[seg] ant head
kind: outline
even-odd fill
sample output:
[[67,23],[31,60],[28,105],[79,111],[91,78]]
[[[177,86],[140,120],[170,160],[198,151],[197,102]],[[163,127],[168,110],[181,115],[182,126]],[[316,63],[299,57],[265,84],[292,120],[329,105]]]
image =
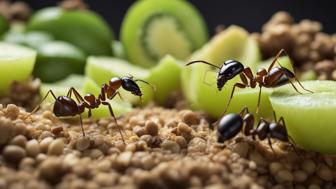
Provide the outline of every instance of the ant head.
[[122,84],[121,84],[124,90],[125,88],[125,90],[130,92],[134,95],[142,97],[140,96],[142,96],[142,92],[141,92],[140,88],[133,78],[130,76],[126,76],[121,78],[122,82]]
[[229,60],[225,61],[218,74],[217,83],[217,87],[220,91],[222,88],[228,80],[230,80],[236,76],[237,75],[241,73],[244,69],[244,68],[243,64],[237,61],[233,60]]

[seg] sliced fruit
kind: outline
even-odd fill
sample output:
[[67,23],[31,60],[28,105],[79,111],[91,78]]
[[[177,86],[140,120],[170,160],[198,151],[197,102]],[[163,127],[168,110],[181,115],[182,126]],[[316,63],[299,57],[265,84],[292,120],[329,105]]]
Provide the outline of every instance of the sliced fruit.
[[150,70],[150,75],[148,80],[151,84],[155,85],[156,89],[154,95],[155,100],[161,104],[165,105],[167,99],[171,93],[175,91],[180,90],[181,78],[181,71],[183,67],[183,64],[175,59],[175,58],[169,55],[167,55],[159,61],[158,65],[154,67]]
[[[94,81],[81,75],[70,75],[70,76],[61,81],[51,84],[42,84],[40,90],[40,94],[43,98],[49,90],[52,90],[55,94],[57,96],[63,95],[67,95],[68,91],[70,87],[74,87],[79,92],[83,95],[89,93],[93,93],[97,97],[100,92],[100,89]],[[116,116],[118,116],[130,111],[132,108],[130,103],[123,101],[117,98],[116,98],[111,101],[109,101],[111,105]],[[92,111],[92,117],[95,118],[107,117],[110,116],[109,109],[105,106],[100,106],[100,107]],[[55,101],[54,99],[50,94],[45,102],[54,103]],[[83,117],[87,117],[87,111],[83,115]]]
[[81,74],[84,72],[85,62],[85,55],[80,49],[73,45],[69,43],[61,41],[53,41],[45,43],[37,48],[38,54],[37,63],[34,69],[34,75],[39,78],[44,82],[52,82],[60,80],[71,74]]
[[123,45],[122,44],[120,41],[115,41],[117,40],[111,42],[112,52],[114,53],[114,57],[122,59],[126,59],[126,57]]
[[47,42],[49,42],[53,40],[53,38],[50,34],[43,32],[29,32],[25,33],[19,32],[8,32],[3,36],[3,40],[6,42],[19,44],[34,48],[36,48],[42,45]]
[[8,22],[7,21],[4,16],[0,15],[0,36],[6,32],[9,28]]
[[90,55],[107,55],[111,54],[110,41],[114,40],[113,39],[113,33],[106,22],[97,14],[91,11],[87,10],[64,10],[60,8],[52,7],[49,8],[45,8],[38,11],[33,15],[28,24],[27,29],[31,31],[32,30],[43,31],[51,34],[58,40],[66,41],[72,43],[82,49],[86,53]]
[[[96,82],[99,86],[103,84],[108,82],[113,77],[133,76],[135,79],[139,79],[148,80],[150,73],[149,71],[136,66],[132,65],[126,61],[121,59],[108,57],[96,57],[90,56],[87,61],[87,65],[85,69],[85,74]],[[143,94],[142,102],[139,101],[139,97],[133,95],[127,91],[123,90],[124,89],[119,90],[125,101],[131,102],[133,104],[147,104],[153,97],[153,91],[151,87],[146,84],[141,82],[137,82],[139,85]]]
[[0,95],[3,95],[8,89],[10,85],[13,81],[23,81],[27,79],[32,73],[35,62],[36,56],[36,52],[32,49],[18,45],[8,43],[0,42],[0,68],[1,66],[0,73],[1,78],[0,87]]
[[167,54],[169,54],[179,59],[186,60],[194,50],[199,48],[207,41],[208,37],[207,29],[203,19],[195,7],[186,1],[176,0],[163,1],[151,0],[137,1],[128,11],[121,27],[121,40],[124,46],[126,55],[131,62],[146,67],[150,67],[156,64],[161,58]]
[[[229,98],[234,83],[240,80],[238,77],[226,83],[222,91],[218,91],[216,86],[217,72],[219,70],[212,70],[209,66],[202,64],[195,64],[187,67],[182,71],[182,88],[185,95],[195,109],[204,110],[212,116],[218,118],[223,112]],[[260,52],[257,44],[248,34],[244,29],[236,26],[232,26],[217,35],[207,44],[200,50],[193,55],[189,60],[204,60],[219,66],[226,60],[230,59],[234,59],[242,62],[245,66],[249,66],[252,70],[256,69],[257,65],[256,63],[260,61]],[[236,89],[234,97],[227,112],[240,112],[243,107],[247,106],[251,112],[255,112],[258,98],[258,89]],[[272,112],[268,98],[270,94],[270,89],[263,89],[261,100],[261,110],[260,115],[264,117],[270,117]]]
[[273,107],[278,118],[283,115],[289,135],[294,139],[295,143],[308,150],[330,154],[336,154],[336,129],[335,125],[336,121],[336,82],[332,81],[306,81],[301,84],[306,88],[313,91],[315,93],[308,93],[301,89],[304,94],[300,94],[295,91],[291,85],[286,85],[279,88],[275,89],[270,98]]

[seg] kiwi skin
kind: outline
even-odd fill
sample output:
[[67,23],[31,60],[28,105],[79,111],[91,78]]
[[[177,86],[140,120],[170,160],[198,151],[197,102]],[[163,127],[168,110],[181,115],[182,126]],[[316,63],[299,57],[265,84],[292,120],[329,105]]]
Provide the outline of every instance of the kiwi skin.
[[173,16],[179,24],[181,29],[179,30],[187,36],[193,46],[192,49],[199,49],[208,39],[208,33],[206,25],[202,17],[195,7],[186,1],[176,0],[163,1],[151,0],[141,0],[143,1],[138,1],[130,7],[123,21],[121,29],[121,41],[125,49],[125,53],[127,57],[132,63],[140,65],[144,67],[151,67],[157,63],[157,60],[153,60],[151,56],[147,54],[142,44],[141,34],[145,26],[146,22],[152,15],[161,14],[167,14]]

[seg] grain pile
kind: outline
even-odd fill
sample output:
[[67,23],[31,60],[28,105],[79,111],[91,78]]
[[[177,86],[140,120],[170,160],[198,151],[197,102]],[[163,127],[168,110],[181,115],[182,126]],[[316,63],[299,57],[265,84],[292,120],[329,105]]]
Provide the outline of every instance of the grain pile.
[[14,105],[10,105],[6,107],[0,106],[0,144],[1,148],[0,165],[0,188],[57,188],[61,189],[78,188],[204,188],[212,189],[227,188],[272,188],[277,189],[288,188],[303,189],[336,188],[336,157],[326,156],[300,151],[298,156],[287,144],[275,142],[273,146],[276,151],[276,157],[265,143],[253,141],[246,137],[239,136],[225,145],[221,145],[216,142],[216,133],[212,130],[202,114],[188,110],[181,110],[167,109],[151,106],[144,109],[136,109],[118,119],[119,124],[124,128],[126,145],[124,145],[115,124],[109,118],[97,120],[85,119],[83,123],[87,137],[83,137],[77,120],[63,121],[54,116],[52,112],[45,110],[30,116],[25,111]]
[[276,55],[282,48],[286,50],[293,62],[300,72],[305,72],[314,70],[318,79],[331,79],[336,80],[336,34],[330,35],[326,33],[322,32],[323,27],[320,22],[305,19],[295,24],[293,17],[286,12],[278,12],[272,16],[272,18],[266,23],[264,25],[261,33],[254,34],[260,46],[264,58],[269,58]]

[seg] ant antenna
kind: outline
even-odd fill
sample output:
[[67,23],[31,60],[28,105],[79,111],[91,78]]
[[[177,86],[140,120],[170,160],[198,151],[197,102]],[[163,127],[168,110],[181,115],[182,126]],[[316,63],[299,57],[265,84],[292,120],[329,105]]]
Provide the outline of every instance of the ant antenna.
[[153,85],[146,81],[139,79],[135,79],[137,80],[133,80],[137,82],[138,81],[145,83],[151,87],[153,91],[156,91],[156,86]]
[[206,61],[198,60],[197,61],[193,61],[186,64],[186,66],[188,66],[195,63],[203,63],[209,65],[218,69],[222,69],[220,67],[210,63]]

